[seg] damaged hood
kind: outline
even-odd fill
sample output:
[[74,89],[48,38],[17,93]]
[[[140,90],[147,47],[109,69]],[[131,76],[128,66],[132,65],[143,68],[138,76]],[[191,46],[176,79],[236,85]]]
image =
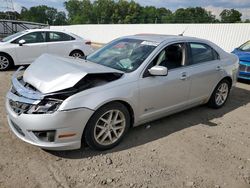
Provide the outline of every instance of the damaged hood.
[[44,54],[34,61],[26,70],[23,75],[24,81],[28,83],[44,94],[55,92],[73,87],[76,84],[88,74],[111,73],[123,73],[123,72],[104,66],[84,60],[79,59],[65,58],[60,57],[48,54]]

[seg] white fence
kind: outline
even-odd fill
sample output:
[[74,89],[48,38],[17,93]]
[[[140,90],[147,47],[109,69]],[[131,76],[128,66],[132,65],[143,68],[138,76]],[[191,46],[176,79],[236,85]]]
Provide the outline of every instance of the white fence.
[[215,43],[227,51],[230,52],[235,48],[247,41],[250,40],[250,24],[128,24],[116,25],[83,25],[61,26],[51,26],[52,29],[57,29],[69,31],[97,43],[106,43],[118,37],[123,36],[142,33],[151,33],[164,34],[177,35],[185,31],[184,35],[187,36],[197,37],[207,39]]

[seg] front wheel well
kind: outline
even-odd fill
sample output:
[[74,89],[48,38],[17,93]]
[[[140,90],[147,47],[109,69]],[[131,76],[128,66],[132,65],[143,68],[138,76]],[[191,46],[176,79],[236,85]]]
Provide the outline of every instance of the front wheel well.
[[119,103],[125,106],[129,112],[131,119],[130,118],[131,123],[130,121],[130,126],[133,127],[134,123],[134,111],[132,107],[128,102],[120,100],[113,100],[115,101],[111,101],[104,104],[98,108],[98,109],[102,107],[111,103]]
[[7,56],[13,65],[14,65],[14,61],[12,57],[12,56],[5,52],[1,52],[0,50],[0,56],[1,54]]

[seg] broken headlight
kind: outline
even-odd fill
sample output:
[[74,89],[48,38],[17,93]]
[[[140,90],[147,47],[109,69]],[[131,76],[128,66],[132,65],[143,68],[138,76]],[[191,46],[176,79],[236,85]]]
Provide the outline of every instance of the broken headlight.
[[45,99],[43,100],[39,103],[35,105],[31,105],[33,106],[27,111],[27,114],[49,114],[53,113],[58,109],[62,102],[61,100],[51,100]]

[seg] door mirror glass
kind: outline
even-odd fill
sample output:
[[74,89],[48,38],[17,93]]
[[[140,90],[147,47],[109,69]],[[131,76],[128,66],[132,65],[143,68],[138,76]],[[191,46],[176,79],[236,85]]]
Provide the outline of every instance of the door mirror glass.
[[155,66],[153,67],[148,70],[150,74],[150,75],[155,76],[166,76],[168,73],[168,69],[166,67],[162,66]]
[[18,42],[20,46],[21,46],[27,42],[23,39],[22,39]]

